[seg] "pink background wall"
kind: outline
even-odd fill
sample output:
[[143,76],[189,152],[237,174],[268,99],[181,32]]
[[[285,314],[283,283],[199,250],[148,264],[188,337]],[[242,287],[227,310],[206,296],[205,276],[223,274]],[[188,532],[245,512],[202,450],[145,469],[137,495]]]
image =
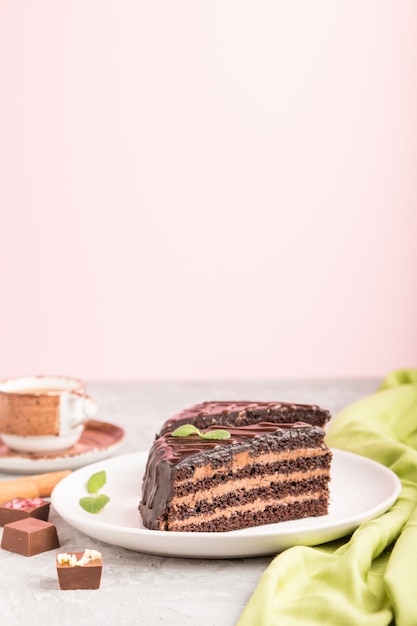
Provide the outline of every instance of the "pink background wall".
[[414,0],[327,2],[188,1],[184,2],[0,0],[0,377],[26,373],[67,373],[91,379],[165,379],[375,376],[417,363],[417,4]]

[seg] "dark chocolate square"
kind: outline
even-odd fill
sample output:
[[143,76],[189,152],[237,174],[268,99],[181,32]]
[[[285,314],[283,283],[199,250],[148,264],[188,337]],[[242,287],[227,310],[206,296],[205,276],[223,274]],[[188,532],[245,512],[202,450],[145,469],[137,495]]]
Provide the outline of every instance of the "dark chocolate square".
[[20,554],[24,556],[31,556],[54,549],[59,548],[59,542],[56,527],[51,523],[31,517],[26,518],[9,524],[4,525],[1,547],[6,550]]

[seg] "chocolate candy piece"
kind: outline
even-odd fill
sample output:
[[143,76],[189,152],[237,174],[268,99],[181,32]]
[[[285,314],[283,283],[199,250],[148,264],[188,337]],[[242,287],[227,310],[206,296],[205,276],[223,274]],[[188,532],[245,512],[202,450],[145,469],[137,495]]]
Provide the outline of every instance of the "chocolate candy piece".
[[74,552],[61,554],[57,554],[56,561],[56,565],[59,585],[61,590],[90,589],[98,589],[101,581],[102,567],[102,561],[101,554],[93,550],[86,550],[83,552]]
[[23,498],[19,497],[8,501],[0,503],[0,527],[12,522],[31,517],[47,521],[49,515],[50,503],[42,498]]
[[30,517],[8,524],[4,525],[1,547],[6,550],[20,554],[24,556],[32,556],[47,551],[58,548],[59,544],[56,528],[52,523]]

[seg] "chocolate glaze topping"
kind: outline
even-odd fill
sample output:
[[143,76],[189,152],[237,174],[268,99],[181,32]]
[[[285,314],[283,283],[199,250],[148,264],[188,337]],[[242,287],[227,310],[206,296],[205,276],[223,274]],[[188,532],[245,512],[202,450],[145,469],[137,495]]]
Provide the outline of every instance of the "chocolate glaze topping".
[[323,427],[331,417],[329,411],[323,409],[316,405],[287,403],[288,402],[260,402],[238,401],[213,401],[199,404],[184,410],[166,421],[162,426],[161,434],[171,431],[181,424],[190,423],[194,424],[199,428],[205,428],[215,424],[222,426],[234,425],[239,426],[255,423],[261,421],[277,423],[294,423],[300,421]]

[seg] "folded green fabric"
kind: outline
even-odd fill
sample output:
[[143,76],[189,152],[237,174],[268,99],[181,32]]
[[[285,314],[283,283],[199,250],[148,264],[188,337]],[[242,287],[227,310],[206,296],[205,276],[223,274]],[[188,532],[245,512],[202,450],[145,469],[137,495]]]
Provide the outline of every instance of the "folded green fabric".
[[402,481],[402,490],[399,498],[389,511],[374,520],[364,523],[349,537],[316,547],[293,547],[276,556],[261,578],[236,626],[336,626],[417,626],[417,373],[417,369],[396,371],[388,375],[376,393],[344,409],[330,425],[326,441],[331,447],[347,450],[371,458],[392,469]]

